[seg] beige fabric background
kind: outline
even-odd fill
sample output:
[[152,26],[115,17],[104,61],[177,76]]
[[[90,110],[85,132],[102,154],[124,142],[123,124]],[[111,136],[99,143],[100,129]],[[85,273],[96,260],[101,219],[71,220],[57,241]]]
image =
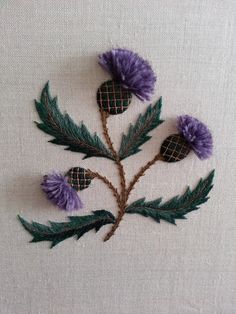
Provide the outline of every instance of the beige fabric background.
[[[235,35],[235,21],[236,5],[234,0],[181,0],[108,0],[36,0],[0,0],[0,135],[1,158],[0,223],[1,229],[0,314],[64,314],[68,313],[93,314],[197,314],[236,314],[235,264],[236,250],[235,218],[235,173],[234,164],[236,152],[235,131]],[[15,217],[19,212],[23,217],[45,223],[49,220],[63,221],[66,215],[51,205],[40,190],[40,182],[44,174],[54,169],[65,171],[70,167],[82,165],[104,173],[117,184],[117,173],[113,164],[105,159],[89,159],[82,162],[82,155],[65,151],[60,147],[46,142],[51,138],[35,128],[33,121],[38,119],[33,103],[46,81],[50,80],[52,95],[58,95],[61,108],[66,111],[77,121],[84,120],[91,130],[102,134],[95,98],[97,87],[108,77],[97,64],[97,55],[112,47],[125,47],[135,50],[150,61],[158,76],[158,83],[153,102],[162,94],[164,103],[162,116],[167,122],[153,132],[153,140],[145,144],[142,152],[126,160],[124,164],[129,179],[159,148],[161,141],[174,130],[174,119],[178,114],[189,113],[199,118],[209,125],[214,135],[215,147],[213,159],[202,162],[193,154],[179,164],[157,164],[141,180],[131,197],[132,201],[146,195],[149,200],[161,196],[165,199],[184,191],[187,185],[195,185],[201,176],[205,177],[212,168],[216,168],[215,187],[211,194],[211,199],[200,210],[189,215],[187,221],[179,221],[177,227],[164,222],[157,224],[146,218],[131,215],[125,218],[115,236],[105,244],[101,241],[108,227],[95,234],[91,232],[77,242],[70,238],[52,250],[48,250],[48,243],[28,244],[30,237],[22,228]],[[92,210],[104,208],[116,213],[116,205],[109,191],[99,182],[94,182],[92,187],[82,192],[81,196],[86,205],[80,214],[86,214]],[[147,106],[135,99],[126,114],[109,119],[109,124],[115,144],[119,145],[121,130],[125,130]]]

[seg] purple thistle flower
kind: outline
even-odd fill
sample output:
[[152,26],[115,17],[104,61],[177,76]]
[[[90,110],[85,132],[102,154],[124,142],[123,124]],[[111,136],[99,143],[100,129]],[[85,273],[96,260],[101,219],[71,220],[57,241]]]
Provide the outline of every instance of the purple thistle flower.
[[130,91],[138,97],[142,101],[146,100],[150,100],[150,96],[154,91],[154,85],[156,81],[156,77],[151,67],[147,61],[140,57],[137,53],[124,49],[111,49],[113,50],[104,53],[99,56],[99,64],[107,71],[111,74],[114,80],[122,84],[122,86]]
[[77,210],[83,207],[83,205],[75,189],[72,188],[67,181],[67,178],[63,176],[63,175],[59,173],[54,172],[48,175],[45,175],[43,181],[41,185],[43,190],[47,195],[48,199],[50,200],[56,205],[60,208],[69,211]]
[[205,159],[209,158],[212,154],[213,146],[213,141],[212,136],[210,131],[205,124],[204,124],[197,119],[187,115],[183,115],[183,116],[178,117],[178,121],[177,126],[178,130],[183,137],[187,140],[191,147],[199,158],[201,159]]

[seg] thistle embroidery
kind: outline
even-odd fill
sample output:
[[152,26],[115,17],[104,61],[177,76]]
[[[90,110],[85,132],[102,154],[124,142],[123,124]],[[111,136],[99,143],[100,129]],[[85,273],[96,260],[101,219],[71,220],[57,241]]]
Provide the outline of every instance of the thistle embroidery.
[[78,191],[81,190],[88,188],[91,182],[92,178],[92,177],[88,171],[86,169],[78,167],[74,167],[69,170],[67,174],[68,179],[68,183],[75,189]]
[[154,90],[156,77],[149,63],[133,52],[123,49],[114,49],[99,56],[99,64],[112,75],[112,80],[104,82],[98,89],[97,97],[105,144],[96,133],[92,134],[83,123],[77,125],[68,114],[62,114],[57,104],[57,98],[51,98],[49,91],[49,84],[47,83],[42,91],[40,101],[35,101],[36,109],[42,122],[36,122],[37,127],[53,137],[51,143],[65,146],[65,149],[84,154],[84,158],[101,157],[112,160],[116,166],[120,181],[120,187],[116,188],[105,176],[90,169],[85,169],[81,167],[70,168],[65,174],[55,172],[44,176],[42,187],[48,198],[57,206],[65,211],[69,211],[81,209],[83,205],[79,195],[80,191],[90,187],[94,179],[102,181],[112,192],[117,204],[118,212],[116,216],[106,210],[94,210],[92,215],[68,217],[69,222],[50,222],[50,225],[44,225],[34,222],[30,223],[19,216],[19,220],[23,226],[33,237],[31,242],[50,241],[51,247],[68,238],[74,236],[78,239],[85,233],[93,229],[97,231],[106,224],[111,224],[111,228],[105,236],[104,241],[109,240],[116,230],[125,214],[137,214],[151,218],[158,223],[162,220],[175,224],[176,219],[185,219],[185,214],[198,209],[200,205],[208,200],[208,195],[213,186],[214,170],[206,178],[200,180],[194,189],[188,188],[182,196],[176,196],[165,202],[160,197],[150,202],[142,198],[130,204],[128,202],[130,194],[139,180],[151,166],[157,162],[177,162],[183,159],[192,151],[201,159],[209,158],[212,153],[212,136],[205,124],[190,116],[180,116],[177,121],[177,127],[178,133],[167,136],[156,155],[142,167],[129,183],[127,182],[122,160],[141,151],[141,146],[151,138],[150,132],[164,122],[160,117],[162,104],[161,98],[153,105],[149,105],[144,112],[139,116],[134,125],[130,125],[127,134],[122,134],[120,148],[116,150],[110,137],[108,127],[108,119],[111,115],[120,114],[127,110],[132,100],[132,94],[136,95],[141,101],[149,99]]

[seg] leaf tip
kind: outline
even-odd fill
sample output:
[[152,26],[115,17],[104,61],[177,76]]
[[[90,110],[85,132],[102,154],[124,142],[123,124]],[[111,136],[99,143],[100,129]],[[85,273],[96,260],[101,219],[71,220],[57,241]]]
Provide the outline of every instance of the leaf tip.
[[157,101],[156,106],[157,104],[159,111],[162,107],[162,96],[160,96],[160,97]]
[[211,177],[212,175],[212,179],[214,177],[215,173],[215,169],[214,169],[210,172],[209,176]]
[[48,90],[49,88],[49,80],[45,83],[44,88]]
[[17,217],[20,222],[24,228],[26,228],[26,224],[29,223],[25,220],[18,214]]
[[58,244],[53,242],[52,242],[49,247],[51,249],[52,249]]

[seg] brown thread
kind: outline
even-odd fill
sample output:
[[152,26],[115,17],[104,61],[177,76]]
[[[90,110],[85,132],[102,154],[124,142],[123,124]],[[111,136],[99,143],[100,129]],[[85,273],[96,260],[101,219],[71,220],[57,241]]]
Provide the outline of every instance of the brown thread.
[[75,145],[79,145],[85,147],[86,147],[94,151],[97,155],[98,156],[103,156],[103,154],[101,154],[101,151],[95,147],[89,145],[85,142],[80,141],[80,140],[72,135],[67,133],[66,130],[63,129],[60,124],[56,123],[50,111],[49,104],[48,106],[48,101],[46,98],[45,102],[45,106],[47,109],[47,120],[58,130],[66,137],[69,142]]
[[141,167],[141,168],[137,174],[134,177],[130,183],[127,189],[126,194],[127,200],[132,190],[137,182],[139,181],[140,177],[144,175],[146,171],[147,170],[159,160],[164,160],[162,156],[161,156],[160,153],[156,154],[152,160],[148,162],[145,166]]
[[125,197],[126,181],[125,177],[125,173],[124,168],[120,160],[119,156],[114,147],[110,137],[109,134],[107,124],[107,119],[109,115],[108,113],[103,111],[100,109],[102,125],[103,127],[103,133],[109,147],[113,155],[115,162],[117,165],[120,177],[121,193],[121,198],[124,202]]
[[111,182],[104,176],[103,176],[97,172],[94,172],[89,169],[87,169],[87,173],[93,178],[95,178],[99,179],[104,182],[112,192],[117,201],[118,206],[120,206],[120,196],[118,192],[117,188],[115,188]]
[[124,210],[121,211],[121,209],[118,213],[118,215],[115,221],[115,224],[113,224],[111,229],[106,235],[104,238],[104,242],[108,241],[111,237],[112,236],[113,236],[116,230],[119,226],[120,223],[122,219],[124,214],[125,214],[125,207]]
[[146,170],[148,170],[155,162],[159,160],[163,160],[163,158],[159,153],[150,161],[144,166],[138,172],[131,181],[127,189],[126,188],[126,181],[124,168],[121,162],[120,158],[113,145],[113,143],[109,135],[107,124],[107,119],[110,113],[105,112],[100,108],[101,120],[103,129],[103,133],[109,148],[114,158],[114,162],[116,163],[119,173],[121,190],[120,195],[116,189],[109,180],[97,173],[95,173],[97,178],[101,179],[104,183],[108,185],[108,187],[112,190],[117,202],[119,209],[115,222],[109,232],[105,235],[104,241],[108,241],[113,234],[114,234],[120,223],[125,213],[125,208],[126,210],[128,198],[132,190],[137,182],[139,181],[140,177],[144,175]]
[[141,168],[137,174],[134,177],[130,183],[128,187],[125,191],[125,198],[123,202],[122,203],[123,207],[119,209],[118,215],[115,222],[111,228],[111,229],[107,234],[104,239],[104,241],[106,241],[110,239],[110,238],[114,233],[117,228],[118,228],[119,224],[123,217],[125,213],[125,210],[127,206],[126,203],[128,200],[130,194],[136,183],[139,181],[140,177],[144,175],[146,171],[147,170],[153,165],[154,165],[156,161],[161,160],[163,160],[163,157],[162,157],[159,152],[158,154],[154,156],[154,157],[151,161],[147,162],[147,164]]
[[[120,195],[117,191],[117,188],[115,194],[113,189],[113,193],[116,199],[119,209],[118,214],[116,220],[111,229],[105,236],[104,241],[108,240],[113,236],[121,221],[125,213],[125,210],[127,206],[127,202],[130,194],[136,183],[137,183],[141,176],[143,176],[146,170],[147,170],[159,160],[163,160],[163,158],[159,153],[151,160],[144,166],[138,172],[130,183],[126,190],[126,185],[125,172],[119,156],[114,147],[108,131],[107,123],[107,119],[110,113],[104,112],[101,108],[100,110],[101,118],[104,136],[106,140],[108,146],[113,156],[119,172],[121,190]],[[100,175],[96,177],[101,179]],[[103,182],[109,186],[103,179]]]
[[106,111],[105,113],[102,109],[100,109],[101,119],[103,129],[103,133],[107,143],[113,155],[115,163],[116,163],[119,174],[120,180],[120,185],[121,189],[120,196],[120,201],[118,205],[119,209],[115,224],[112,227],[112,228],[107,234],[104,239],[104,241],[107,241],[114,233],[116,229],[117,229],[122,218],[125,213],[126,203],[126,186],[125,171],[118,154],[115,149],[113,145],[113,143],[109,135],[107,124],[107,119],[109,115]]

